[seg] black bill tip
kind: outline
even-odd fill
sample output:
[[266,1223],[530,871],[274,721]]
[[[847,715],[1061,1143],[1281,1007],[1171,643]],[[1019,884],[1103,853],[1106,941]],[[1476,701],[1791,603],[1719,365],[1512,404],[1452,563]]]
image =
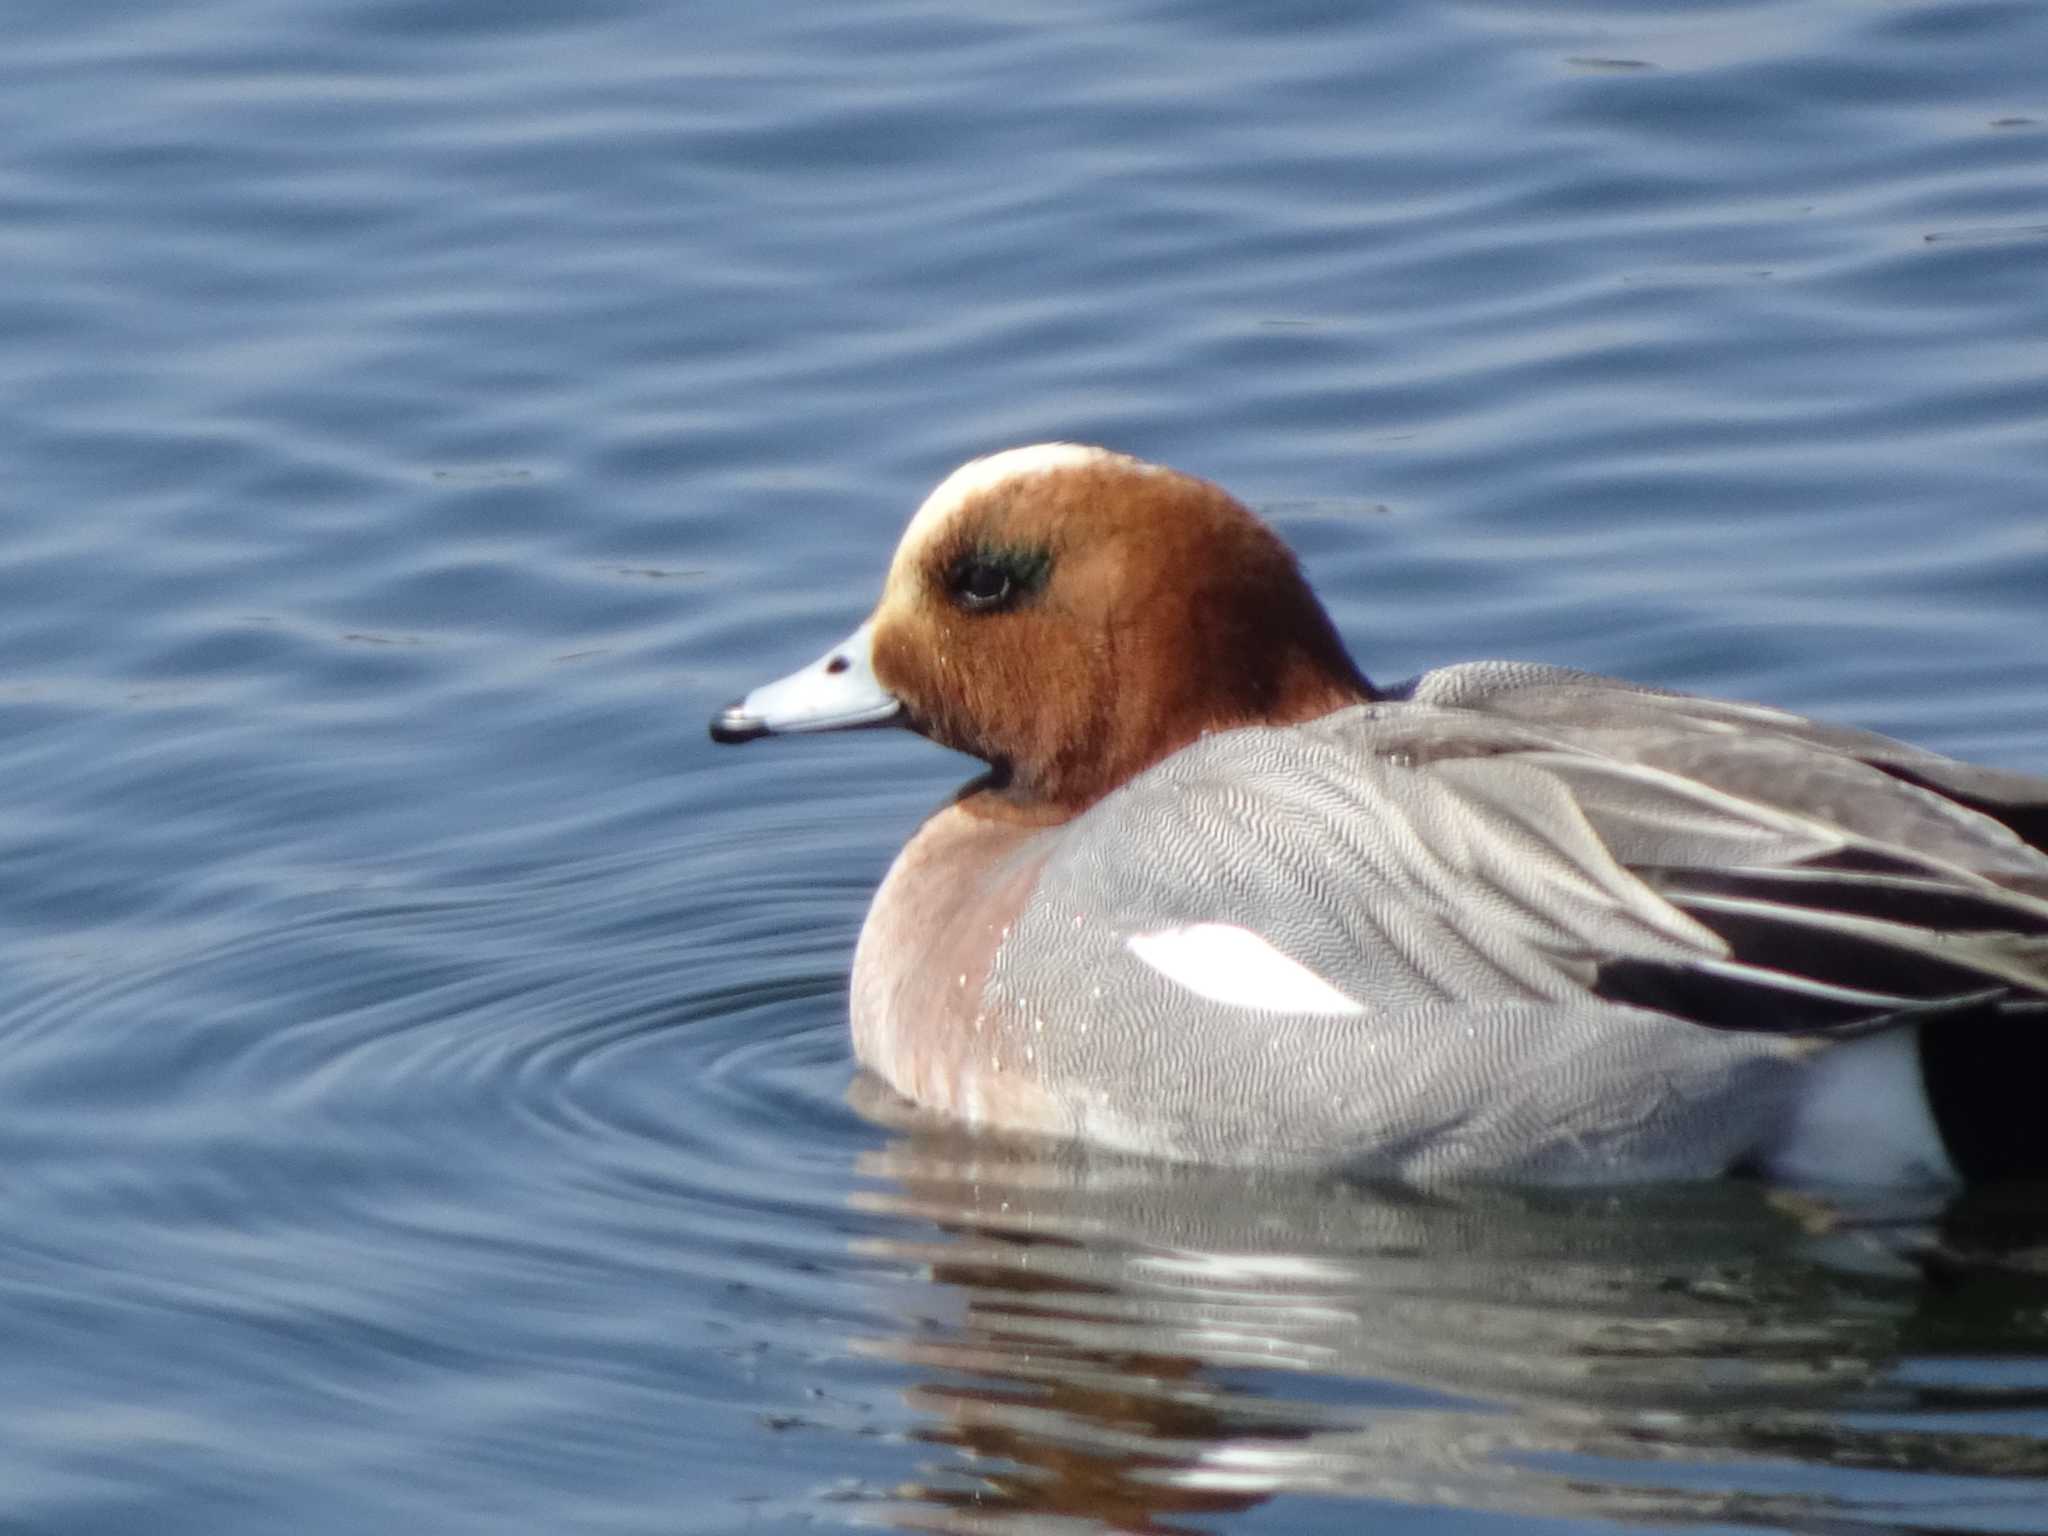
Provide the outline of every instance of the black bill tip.
[[708,729],[712,741],[724,744],[743,743],[769,734],[769,729],[761,719],[745,712],[743,700],[734,702],[712,718]]

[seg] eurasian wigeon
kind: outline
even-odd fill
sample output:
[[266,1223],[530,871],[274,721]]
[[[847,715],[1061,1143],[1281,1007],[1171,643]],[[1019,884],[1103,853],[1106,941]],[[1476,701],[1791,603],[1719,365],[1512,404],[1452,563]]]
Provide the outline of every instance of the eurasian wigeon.
[[1586,1180],[1703,1176],[1744,1169],[1798,1181],[1925,1182],[2048,1171],[2048,781],[1964,764],[1881,737],[1761,707],[1653,690],[1567,669],[1495,661],[1449,666],[1388,689],[1367,681],[1277,535],[1215,484],[1097,448],[1052,443],[973,460],[939,485],[908,524],[872,618],[811,666],[752,692],[716,717],[715,739],[899,724],[989,765],[910,838],[873,899],[852,964],[851,1026],[858,1059],[911,1101],[982,1126],[1076,1138],[1159,1157],[1423,1178],[1488,1175]]

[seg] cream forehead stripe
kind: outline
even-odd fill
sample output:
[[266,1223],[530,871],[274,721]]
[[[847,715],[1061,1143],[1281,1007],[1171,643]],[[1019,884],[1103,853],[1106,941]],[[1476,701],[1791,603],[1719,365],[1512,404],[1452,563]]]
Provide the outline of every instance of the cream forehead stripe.
[[1232,1007],[1271,1012],[1335,1015],[1365,1013],[1365,1007],[1247,928],[1222,923],[1200,923],[1128,936],[1126,949],[1162,976],[1200,997]]
[[1055,442],[1015,448],[972,460],[954,471],[934,489],[919,508],[903,534],[897,553],[898,562],[910,557],[967,503],[999,486],[1015,480],[1094,465],[1113,464],[1137,473],[1168,473],[1159,466],[1094,446]]

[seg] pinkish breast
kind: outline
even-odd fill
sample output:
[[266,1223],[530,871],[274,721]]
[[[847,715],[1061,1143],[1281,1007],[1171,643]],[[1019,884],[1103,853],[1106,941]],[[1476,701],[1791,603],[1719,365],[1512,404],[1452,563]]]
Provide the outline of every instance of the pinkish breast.
[[851,987],[851,1023],[855,1053],[860,1062],[913,1102],[976,1125],[1031,1132],[1067,1134],[1070,1119],[1018,1058],[1004,1060],[999,1043],[1010,1021],[990,1016],[984,990],[995,955],[1035,886],[1059,827],[1033,828],[981,817],[954,802],[929,818],[896,858],[871,904],[855,954]]

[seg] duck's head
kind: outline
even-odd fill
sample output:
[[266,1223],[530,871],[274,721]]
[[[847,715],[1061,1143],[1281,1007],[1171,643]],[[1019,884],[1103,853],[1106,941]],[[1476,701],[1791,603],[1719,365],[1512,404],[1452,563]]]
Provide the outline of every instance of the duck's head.
[[880,602],[866,623],[813,664],[740,699],[712,721],[713,739],[735,743],[763,735],[900,724],[988,763],[992,788],[1017,809],[1054,816],[1073,814],[1204,733],[1243,725],[1296,723],[1372,696],[1285,544],[1238,501],[1207,481],[1091,446],[1049,444],[1010,450],[966,463],[938,486],[913,517],[894,555]]

